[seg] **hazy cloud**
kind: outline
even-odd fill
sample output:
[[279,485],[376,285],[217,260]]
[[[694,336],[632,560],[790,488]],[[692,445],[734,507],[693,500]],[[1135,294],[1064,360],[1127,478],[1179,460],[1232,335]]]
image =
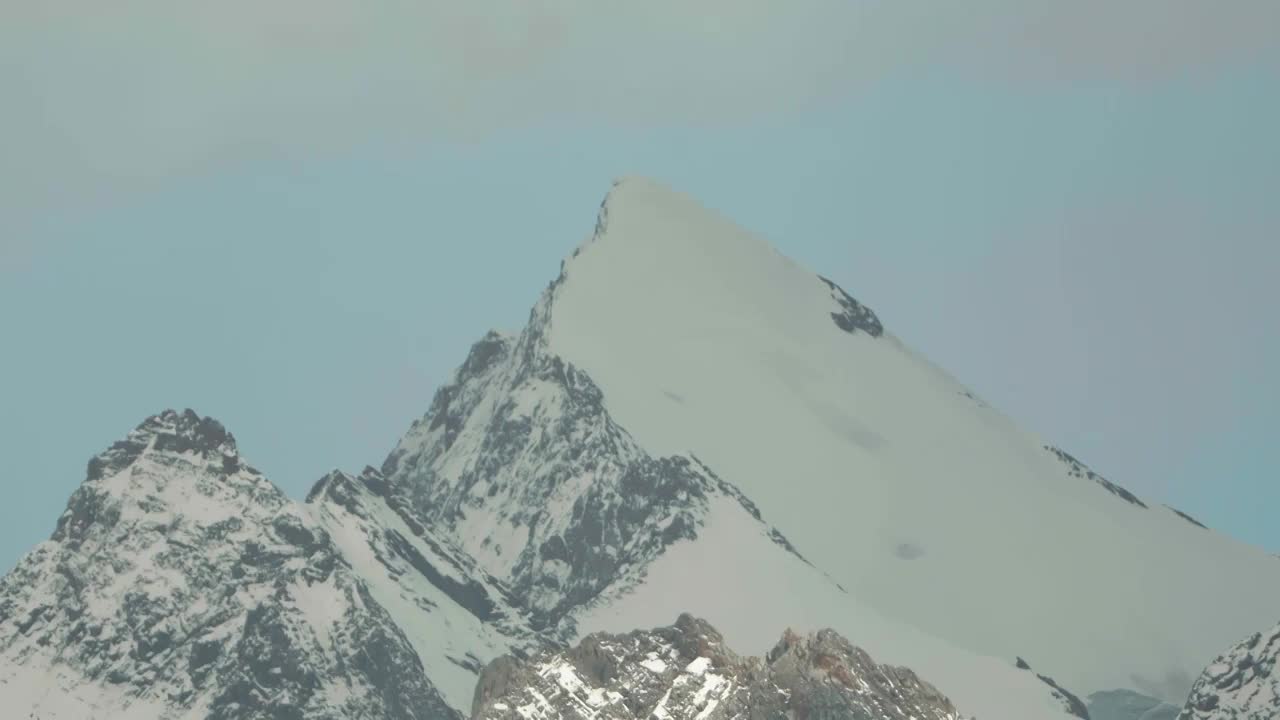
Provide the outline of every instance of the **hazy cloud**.
[[0,151],[26,170],[20,184],[25,193],[61,194],[76,185],[138,180],[264,145],[283,151],[306,151],[320,144],[390,134],[462,133],[536,121],[554,114],[613,122],[720,121],[803,106],[844,95],[887,75],[938,67],[988,78],[1048,82],[1103,78],[1152,80],[1214,63],[1244,59],[1277,50],[1280,4],[1263,0],[1212,3],[1189,0],[1078,1],[988,0],[973,3],[857,2],[850,0],[650,0],[640,3],[603,3],[584,0],[491,0],[482,3],[303,0],[201,2],[53,0],[33,4],[8,0],[0,5],[0,76],[7,109]]
[[30,248],[25,237],[14,233],[3,232],[3,226],[0,226],[0,273],[26,270],[30,260]]

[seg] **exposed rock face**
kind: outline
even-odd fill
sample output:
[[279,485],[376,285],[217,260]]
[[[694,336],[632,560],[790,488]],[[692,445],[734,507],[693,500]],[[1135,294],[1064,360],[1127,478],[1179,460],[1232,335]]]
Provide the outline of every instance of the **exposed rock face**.
[[685,458],[655,459],[642,452],[604,412],[601,394],[589,378],[553,356],[543,354],[533,338],[525,338],[518,347],[492,334],[476,345],[452,384],[440,389],[426,417],[417,424],[384,466],[395,492],[404,492],[423,523],[453,528],[468,552],[480,559],[488,571],[510,582],[518,598],[546,625],[556,620],[569,608],[589,600],[615,578],[624,563],[641,563],[675,540],[690,537],[697,522],[696,509],[710,487],[709,477]]
[[[516,602],[529,610],[535,627],[554,627],[571,611],[592,601],[607,587],[623,584],[675,541],[695,538],[713,495],[732,497],[759,520],[759,511],[742,495],[693,456],[655,457],[644,450],[606,411],[601,391],[588,376],[547,349],[544,336],[554,284],[533,312],[528,328],[516,339],[492,332],[476,344],[450,383],[439,389],[426,416],[417,421],[383,465],[389,497],[419,523],[448,534],[489,573],[511,586]],[[774,530],[775,540],[794,552],[788,541]]]
[[1056,447],[1047,445],[1043,448],[1051,453],[1068,468],[1068,474],[1072,477],[1090,480],[1100,485],[1114,495],[1129,503],[1145,509],[1149,508],[1144,502],[1131,492],[1119,485],[1094,472],[1086,465],[1070,454]]
[[1194,685],[1187,702],[1178,718],[1182,720],[1275,720],[1280,714],[1280,624],[1265,633],[1256,633],[1215,660],[1204,672]]
[[865,653],[829,629],[804,638],[789,632],[765,658],[742,658],[724,646],[720,634],[707,623],[684,614],[673,626],[621,635],[596,634],[586,637],[576,648],[560,653],[544,653],[522,662],[507,657],[490,665],[480,679],[473,710],[474,720],[551,720],[657,718],[664,720],[727,720],[731,718],[842,720],[958,720],[960,715],[947,698],[907,669],[878,665]]
[[[334,471],[314,485],[307,502],[319,506],[324,499],[340,506],[352,517],[343,519],[349,524],[365,524],[365,529],[378,534],[367,539],[378,563],[394,575],[403,576],[410,567],[447,597],[481,621],[504,627],[511,626],[514,632],[525,630],[518,608],[513,607],[508,589],[499,581],[487,575],[470,559],[455,550],[446,539],[440,538],[415,521],[412,514],[398,506],[393,497],[386,496],[386,482],[377,470],[368,467],[357,477]],[[403,523],[408,532],[403,532],[386,516],[388,512]],[[429,549],[426,553],[417,548],[418,543]]]
[[428,676],[453,708],[469,709],[477,676],[486,663],[498,656],[546,646],[551,641],[531,628],[526,614],[503,582],[484,572],[476,562],[431,528],[424,525],[387,490],[387,483],[378,471],[368,467],[357,477],[334,471],[317,483],[307,497],[306,510],[328,531],[346,560],[357,569],[373,596],[403,630],[425,666]]
[[[1078,696],[1061,686],[1049,676],[1037,673],[1036,676],[1051,689],[1052,696],[1059,701],[1070,715],[1086,720],[1092,720],[1087,705]],[[1017,658],[1016,666],[1021,669],[1034,672],[1029,664],[1021,658]]]
[[6,714],[47,720],[94,717],[325,720],[356,717],[405,718],[457,718],[441,700],[404,635],[336,551],[327,534],[253,468],[240,461],[234,439],[217,421],[171,410],[151,418],[89,463],[88,478],[72,497],[50,540],[35,548],[0,584],[0,699]]
[[834,282],[824,277],[818,277],[830,290],[833,298],[839,307],[838,311],[831,313],[832,319],[839,328],[851,334],[861,331],[875,337],[883,336],[884,330],[883,325],[873,311],[860,303]]
[[1178,516],[1190,523],[1202,529],[1208,530],[1209,528],[1201,522],[1189,514],[1171,506],[1166,506],[1167,508]]

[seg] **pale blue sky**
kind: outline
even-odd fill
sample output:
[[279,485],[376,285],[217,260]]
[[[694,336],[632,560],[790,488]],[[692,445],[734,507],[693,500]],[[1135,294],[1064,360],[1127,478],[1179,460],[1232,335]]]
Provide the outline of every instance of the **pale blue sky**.
[[328,469],[378,464],[474,340],[490,327],[518,328],[560,261],[590,230],[599,200],[615,175],[649,174],[721,210],[874,307],[892,330],[1018,420],[1151,501],[1168,502],[1239,538],[1280,552],[1280,481],[1274,438],[1280,428],[1275,278],[1280,270],[1280,49],[1274,3],[1132,2],[1121,15],[1107,3],[975,2],[964,15],[941,4],[709,2],[703,17],[670,0],[612,12],[572,0],[496,4],[505,21],[432,2],[364,8],[338,0],[283,0],[268,13],[243,0],[219,8],[141,0],[108,14],[84,0],[48,8],[0,6],[0,327],[0,452],[6,460],[0,516],[0,567],[46,536],[91,456],[160,408],[189,406],[225,421],[249,459],[296,497]]

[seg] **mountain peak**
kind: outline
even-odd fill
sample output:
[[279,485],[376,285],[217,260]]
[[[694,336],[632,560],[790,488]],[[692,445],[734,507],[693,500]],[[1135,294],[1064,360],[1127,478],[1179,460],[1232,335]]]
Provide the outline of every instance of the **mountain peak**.
[[689,203],[698,204],[692,198],[653,178],[637,175],[624,175],[613,180],[612,186],[606,197],[604,204],[608,206],[637,202],[664,203]]
[[235,472],[240,466],[239,456],[234,436],[218,421],[210,417],[203,417],[189,408],[180,412],[172,409],[167,409],[146,419],[124,438],[90,460],[87,469],[87,480],[92,481],[120,471],[149,451],[196,455],[207,461],[219,463],[226,472]]
[[185,452],[235,454],[237,450],[234,436],[228,432],[223,424],[214,418],[200,415],[190,408],[180,411],[168,409],[147,419],[137,428],[153,435],[159,442],[157,449]]
[[[850,352],[850,335],[857,346],[888,334],[876,314],[833,281],[808,270],[776,250],[767,240],[681,193],[646,178],[626,178],[617,182],[602,204],[592,238],[575,250],[538,310],[548,319],[546,336],[552,351],[599,380],[615,386],[610,403],[625,403],[636,373],[628,367],[644,356],[645,375],[662,369],[664,387],[641,390],[649,399],[687,394],[671,386],[688,371],[689,353],[722,353],[726,356],[697,361],[699,366],[735,366],[744,357],[771,358],[776,366],[781,354],[794,354],[803,347],[811,357],[836,357]],[[678,453],[687,448],[678,437],[670,438],[678,443],[663,447],[662,454]],[[831,368],[848,366],[838,360]]]
[[[595,230],[589,244],[605,236],[624,235],[629,243],[655,244],[660,248],[666,240],[683,244],[714,240],[728,230],[735,241],[747,238],[750,244],[767,247],[766,243],[741,231],[731,221],[706,207],[692,197],[657,180],[641,176],[625,176],[614,180],[611,188],[601,203]],[[671,223],[670,231],[681,227],[698,229],[698,232],[648,232],[653,222]],[[721,233],[700,232],[708,224],[720,227]]]
[[875,314],[830,280],[816,275],[776,250],[768,241],[683,193],[652,179],[632,176],[617,180],[600,206],[594,233],[565,263],[560,278],[553,284],[555,325],[571,334],[599,336],[598,323],[626,332],[642,326],[698,335],[728,328],[744,328],[754,332],[763,330],[788,341],[812,333],[830,336],[833,326],[849,334],[882,335],[884,330]]

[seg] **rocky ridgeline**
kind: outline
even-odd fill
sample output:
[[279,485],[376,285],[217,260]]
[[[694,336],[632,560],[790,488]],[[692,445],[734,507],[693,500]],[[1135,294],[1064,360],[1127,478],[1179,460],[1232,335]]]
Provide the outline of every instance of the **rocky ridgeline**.
[[647,452],[607,411],[602,392],[587,374],[548,350],[545,339],[554,283],[533,311],[527,329],[515,338],[492,332],[476,344],[449,383],[439,389],[426,415],[414,423],[381,468],[387,499],[418,524],[455,539],[461,550],[476,559],[481,569],[506,584],[538,629],[553,629],[575,610],[593,601],[606,589],[623,587],[674,542],[696,538],[714,498],[727,498],[741,505],[780,546],[800,554],[776,528],[769,527],[751,500],[692,455],[658,457]]
[[868,655],[829,629],[803,637],[789,631],[765,658],[743,658],[724,646],[721,635],[706,622],[684,614],[672,626],[620,635],[592,634],[572,649],[556,653],[545,652],[526,660],[502,658],[491,664],[480,677],[473,710],[474,720],[619,720],[637,718],[668,720],[727,720],[731,718],[806,718],[810,720],[958,720],[961,716],[948,699],[908,669],[876,664]]

